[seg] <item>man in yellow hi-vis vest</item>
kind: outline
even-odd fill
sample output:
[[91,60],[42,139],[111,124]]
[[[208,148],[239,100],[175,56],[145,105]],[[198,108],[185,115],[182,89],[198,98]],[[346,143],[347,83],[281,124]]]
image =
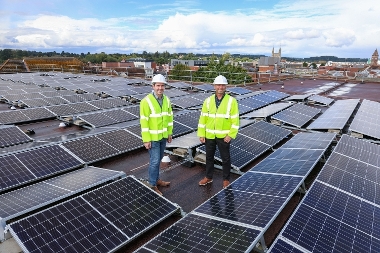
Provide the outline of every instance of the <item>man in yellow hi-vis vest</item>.
[[218,146],[222,161],[223,177],[223,188],[225,188],[229,185],[231,165],[230,154],[230,144],[231,140],[236,138],[239,127],[239,115],[238,104],[236,99],[226,93],[227,80],[224,76],[220,75],[215,78],[214,82],[215,94],[205,99],[202,108],[201,115],[199,119],[197,134],[201,143],[205,143],[206,147],[206,177],[200,181],[199,185],[203,186],[213,181],[214,158],[216,146]]
[[159,179],[160,162],[163,157],[166,146],[166,142],[170,143],[172,141],[173,121],[173,115],[171,103],[168,97],[163,94],[167,83],[165,77],[160,74],[153,76],[152,82],[153,92],[147,95],[140,103],[140,117],[141,133],[144,145],[149,152],[150,160],[148,172],[149,183],[153,190],[162,195],[157,186],[167,186],[171,183]]

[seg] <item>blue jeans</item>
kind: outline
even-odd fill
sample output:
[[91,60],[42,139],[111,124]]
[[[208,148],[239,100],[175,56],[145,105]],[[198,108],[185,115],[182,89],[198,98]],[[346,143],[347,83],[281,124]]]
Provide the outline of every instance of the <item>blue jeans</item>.
[[148,172],[149,180],[149,184],[153,186],[156,186],[157,181],[159,178],[159,172],[161,160],[163,157],[166,146],[167,139],[165,138],[159,141],[152,141],[151,143],[151,147],[149,150],[150,161],[149,166]]

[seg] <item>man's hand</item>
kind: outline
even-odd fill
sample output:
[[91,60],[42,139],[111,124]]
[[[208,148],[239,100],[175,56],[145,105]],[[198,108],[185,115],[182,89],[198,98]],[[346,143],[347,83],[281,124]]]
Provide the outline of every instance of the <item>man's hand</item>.
[[201,143],[205,143],[205,137],[200,137],[199,139]]
[[167,142],[170,143],[172,142],[172,135],[169,135],[167,139]]
[[230,142],[232,138],[231,137],[227,135],[227,136],[224,137],[224,142],[229,143]]
[[151,142],[144,142],[144,144],[145,148],[149,150],[151,147]]

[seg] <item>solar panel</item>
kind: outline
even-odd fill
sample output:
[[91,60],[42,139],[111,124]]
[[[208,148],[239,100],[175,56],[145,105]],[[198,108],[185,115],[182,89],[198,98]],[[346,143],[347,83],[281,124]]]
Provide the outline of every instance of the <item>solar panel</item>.
[[31,108],[34,107],[39,107],[51,105],[50,103],[41,98],[36,98],[38,99],[23,99],[19,101],[21,102],[26,105],[26,106]]
[[121,152],[125,152],[137,149],[143,147],[143,143],[140,137],[138,137],[135,135],[131,133],[124,130],[114,130],[116,131],[112,131],[105,133],[97,135],[96,137],[107,143]]
[[95,111],[99,109],[97,108],[96,107],[85,102],[80,103],[69,104],[77,113],[81,113]]
[[349,128],[350,132],[359,133],[373,138],[380,139],[380,115],[379,111],[380,107],[380,103],[373,101],[367,100],[363,100]]
[[284,110],[271,116],[271,119],[274,119],[300,128],[321,112],[321,110],[308,106],[301,104],[296,104]]
[[260,230],[255,228],[227,222],[227,221],[197,215],[190,213],[173,225],[134,252],[247,252],[246,249],[250,247],[255,238],[260,234]]
[[100,109],[107,109],[115,107],[115,105],[108,100],[110,99],[103,99],[99,100],[89,101],[88,103]]
[[63,143],[62,145],[86,163],[94,162],[100,160],[116,155],[120,153],[117,149],[112,147],[95,136],[90,136],[88,137],[82,138],[69,141]]
[[173,105],[183,109],[188,108],[199,106],[201,106],[203,103],[203,101],[193,97],[189,97],[187,96],[188,97],[184,97],[173,99],[171,99],[171,102]]
[[30,120],[30,118],[28,117],[23,113],[19,110],[15,111],[4,111],[0,112],[0,123],[3,124],[12,124],[22,122],[26,122]]
[[163,198],[132,177],[126,177],[82,195],[20,220],[9,224],[10,232],[21,247],[26,252],[112,252],[119,248],[178,210],[178,207]]
[[38,178],[44,177],[50,175],[67,170],[80,166],[82,164],[79,160],[75,159],[72,155],[58,145],[51,146],[43,147],[37,149],[29,150],[25,152],[18,153],[14,155],[24,165]]
[[167,89],[169,90],[165,90],[165,95],[169,97],[169,98],[180,97],[189,95],[189,93],[181,90],[173,89]]
[[52,112],[56,115],[61,116],[73,115],[77,113],[78,113],[78,111],[69,105],[72,105],[70,104],[66,104],[64,105],[49,106],[45,108]]
[[273,146],[288,136],[291,132],[290,130],[279,127],[263,121],[259,121],[255,123],[243,128],[239,130],[239,134],[241,134],[251,138],[256,139],[261,142],[265,143],[271,146]]
[[333,102],[334,102],[334,99],[325,97],[318,95],[313,95],[309,97],[308,98],[308,102],[311,101],[328,106],[329,105]]
[[23,132],[19,127],[15,126],[1,126],[0,124],[0,148],[2,148],[15,145],[33,141],[30,137]]
[[276,104],[271,104],[264,107],[251,112],[246,114],[242,115],[243,118],[265,118],[270,116],[278,112],[287,108],[293,104],[287,103],[274,103]]
[[320,116],[307,127],[307,129],[316,130],[322,130],[335,129],[342,130],[351,116],[360,100],[358,99],[348,99],[346,100],[338,100],[330,107]]
[[186,113],[174,116],[174,121],[175,121],[184,125],[194,130],[196,130],[198,126],[199,117],[198,114],[200,115],[200,113],[193,113],[189,112],[191,113]]
[[174,137],[178,137],[178,136],[186,134],[193,131],[193,129],[176,121],[173,121],[173,131],[172,136]]
[[[2,204],[0,207],[0,224],[6,224],[6,222],[19,216],[37,209],[59,200],[95,186],[118,178],[125,177],[125,173],[117,171],[108,170],[90,166],[78,170],[31,185],[0,195],[0,201]],[[0,233],[0,242],[4,239],[5,235]],[[5,227],[1,227],[0,231],[4,231]]]
[[252,110],[254,110],[266,105],[268,104],[264,102],[259,100],[255,99],[256,96],[254,96],[252,97],[247,98],[240,100],[238,100],[239,107],[242,106],[244,106],[250,108]]
[[0,191],[24,184],[24,183],[38,179],[61,172],[69,170],[80,166],[82,163],[65,150],[55,144],[54,146],[50,146],[42,147],[18,153],[17,154],[0,157],[0,162],[2,170],[0,170]]
[[275,98],[276,100],[277,98],[277,101],[285,98],[289,96],[289,94],[282,92],[281,92],[274,90],[268,90],[270,91],[266,92],[266,94]]

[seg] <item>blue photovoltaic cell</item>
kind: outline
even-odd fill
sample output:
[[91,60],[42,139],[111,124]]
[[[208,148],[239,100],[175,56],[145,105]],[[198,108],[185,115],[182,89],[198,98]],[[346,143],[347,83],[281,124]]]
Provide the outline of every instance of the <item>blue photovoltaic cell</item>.
[[154,238],[149,242],[135,252],[144,252],[148,249],[152,252],[204,252],[245,252],[252,244],[261,231],[255,229],[208,218],[192,214],[189,214]]
[[80,166],[82,163],[69,153],[61,147],[57,145],[53,145],[32,150],[16,154],[15,155],[34,175],[38,178],[50,175],[56,173],[74,168]]

